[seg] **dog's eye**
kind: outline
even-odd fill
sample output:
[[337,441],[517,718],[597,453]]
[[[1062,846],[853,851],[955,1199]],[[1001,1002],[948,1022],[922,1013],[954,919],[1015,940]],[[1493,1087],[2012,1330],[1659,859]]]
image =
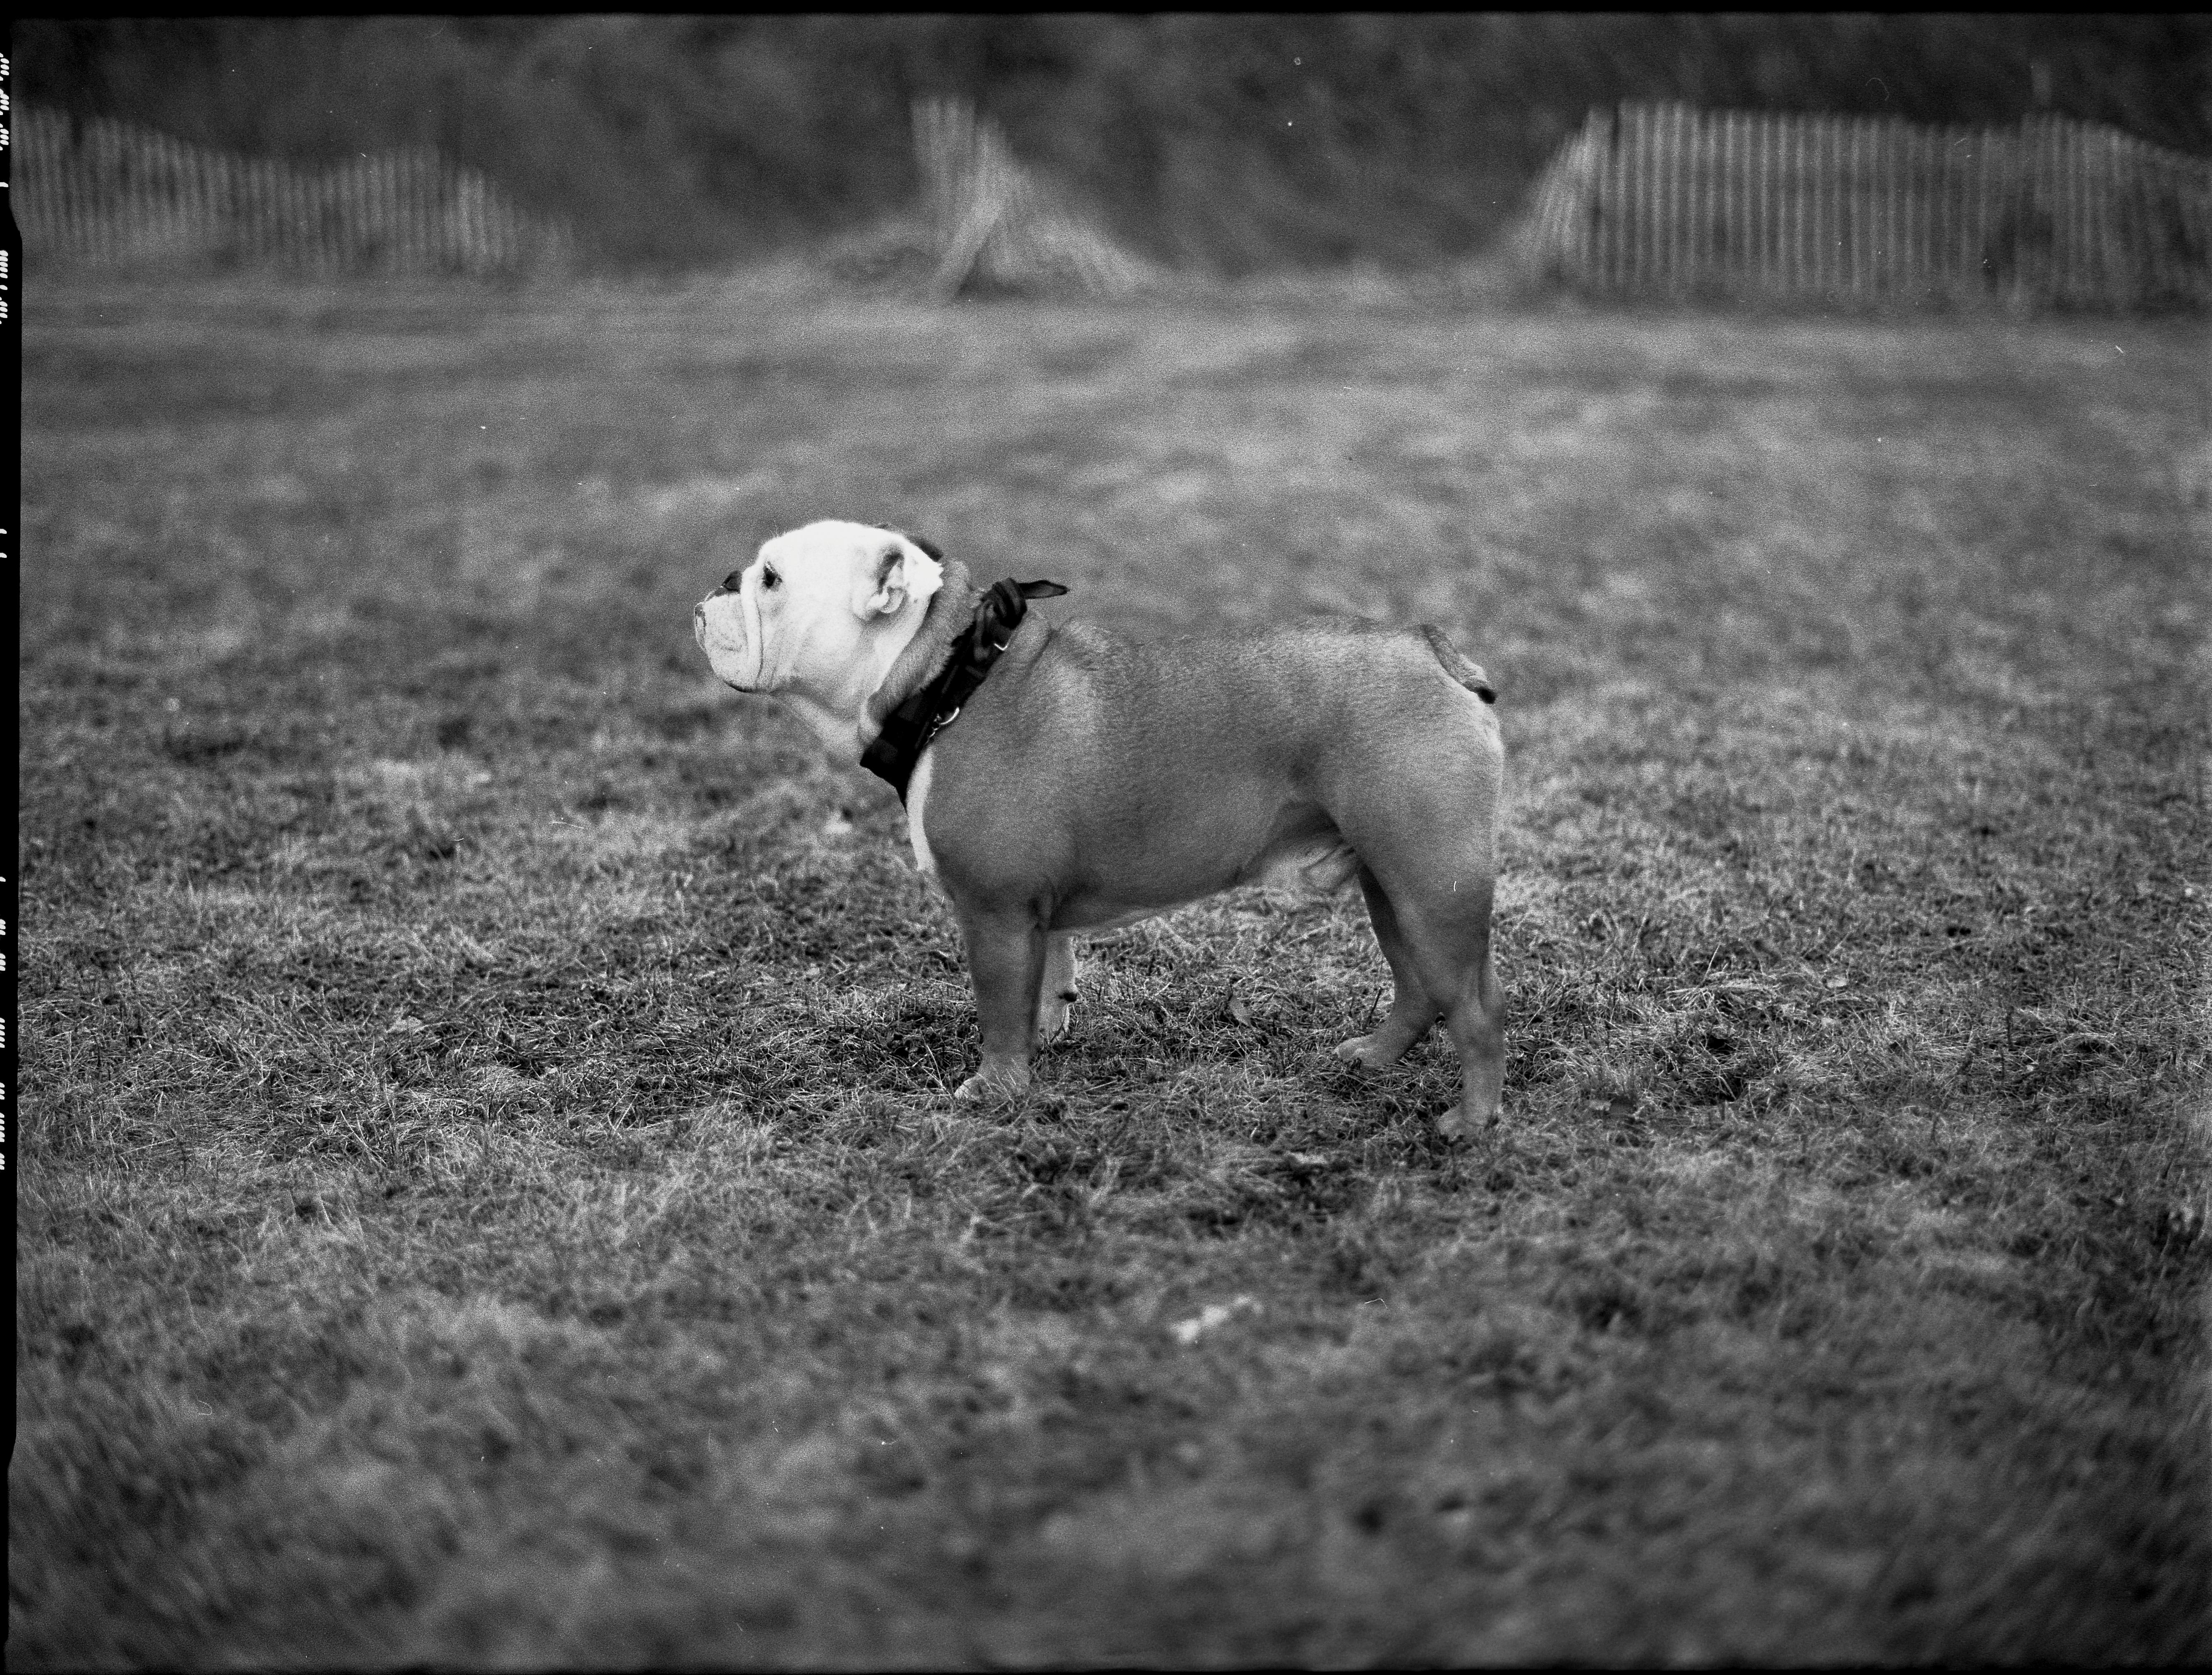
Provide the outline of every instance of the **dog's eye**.
[[762,575],[762,584],[764,589],[773,589],[778,586],[781,579],[777,571],[771,566],[763,565]]

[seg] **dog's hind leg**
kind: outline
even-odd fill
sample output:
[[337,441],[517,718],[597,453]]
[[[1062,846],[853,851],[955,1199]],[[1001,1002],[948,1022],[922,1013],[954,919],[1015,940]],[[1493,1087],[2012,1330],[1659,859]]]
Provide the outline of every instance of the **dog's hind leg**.
[[[1468,855],[1464,875],[1440,875],[1433,855],[1407,858],[1376,876],[1394,917],[1401,955],[1392,961],[1395,971],[1404,962],[1434,1016],[1440,1015],[1462,1060],[1462,1103],[1437,1118],[1439,1130],[1449,1137],[1465,1137],[1496,1121],[1500,1108],[1504,1063],[1504,1002],[1492,957],[1492,883],[1486,874],[1486,856]],[[1400,975],[1400,1008],[1406,1006],[1407,977]]]
[[1393,977],[1395,993],[1392,1005],[1381,1026],[1371,1033],[1340,1043],[1334,1051],[1339,1057],[1370,1069],[1395,1063],[1425,1035],[1443,1011],[1422,980],[1391,903],[1374,874],[1362,864],[1357,874],[1376,935]]
[[1438,1128],[1448,1137],[1471,1137],[1476,1130],[1496,1123],[1501,1106],[1504,1063],[1504,999],[1493,967],[1487,911],[1479,934],[1479,950],[1463,974],[1459,993],[1446,1014],[1446,1026],[1460,1052],[1462,1067],[1462,1097],[1461,1104],[1438,1118]]

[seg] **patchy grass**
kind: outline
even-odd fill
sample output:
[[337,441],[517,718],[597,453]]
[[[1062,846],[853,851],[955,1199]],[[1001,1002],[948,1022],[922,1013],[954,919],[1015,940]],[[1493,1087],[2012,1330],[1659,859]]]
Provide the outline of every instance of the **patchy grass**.
[[[2201,334],[2192,326],[1756,320],[1299,304],[929,308],[748,292],[126,289],[33,293],[26,331],[22,742],[25,1074],[9,1655],[13,1665],[2170,1660],[2211,1656],[2205,1361],[2206,566],[2212,497]],[[994,574],[1054,575],[1079,612],[1137,628],[1346,611],[1445,624],[1498,680],[1512,759],[1501,934],[1513,1012],[1507,1119],[1484,1146],[1449,1148],[1429,1126],[1454,1086],[1445,1044],[1369,1077],[1329,1058],[1388,984],[1356,900],[1254,892],[1095,941],[1075,1026],[1018,1112],[954,1109],[975,1027],[950,917],[909,866],[896,804],[779,712],[716,688],[689,642],[688,605],[767,533],[829,512],[902,520]]]

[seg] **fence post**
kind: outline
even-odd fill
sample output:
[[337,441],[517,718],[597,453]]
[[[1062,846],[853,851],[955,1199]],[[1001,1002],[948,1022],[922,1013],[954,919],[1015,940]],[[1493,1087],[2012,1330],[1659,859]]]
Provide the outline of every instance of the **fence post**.
[[1606,120],[1604,184],[1600,199],[1598,230],[1606,288],[1612,290],[1621,284],[1627,273],[1625,256],[1628,195],[1628,152],[1620,107],[1616,103]]
[[2139,143],[2130,147],[2134,194],[2142,207],[2142,225],[2143,229],[2147,285],[2151,295],[2163,299],[2169,292],[2172,278],[2170,245],[2160,225],[2164,206],[2164,181],[2147,149]]
[[1956,276],[1957,209],[1957,128],[1948,128],[1936,131],[1937,163],[1931,180],[1929,216],[1931,262],[1931,283],[1948,289]]
[[1634,117],[1634,107],[1625,102],[1616,107],[1616,196],[1613,206],[1614,285],[1623,287],[1636,285],[1639,278],[1639,263],[1637,252],[1641,209],[1641,140]]
[[179,148],[181,213],[191,247],[197,259],[204,263],[211,258],[216,241],[204,191],[204,152],[200,146],[186,143]]
[[448,212],[448,189],[430,152],[417,147],[412,153],[412,171],[420,200],[419,218],[423,228],[427,259],[433,271],[440,272],[466,271],[459,259]]
[[1735,150],[1741,241],[1736,267],[1739,285],[1746,295],[1756,291],[1762,252],[1765,201],[1760,188],[1759,172],[1764,159],[1760,147],[1761,119],[1759,113],[1744,113],[1737,119]]
[[1825,186],[1833,169],[1830,154],[1832,129],[1808,113],[1800,118],[1804,188],[1808,196],[1808,238],[1806,248],[1807,271],[1804,277],[1807,288],[1816,295],[1829,292],[1832,265],[1832,194]]
[[[88,179],[88,190],[85,200],[88,206],[108,195],[109,185],[102,121],[95,120],[86,123],[83,137],[83,174]],[[112,260],[113,253],[107,245],[108,228],[100,218],[87,214],[84,221],[88,253],[100,261]]]
[[264,253],[262,228],[259,210],[259,164],[258,159],[240,158],[232,159],[238,205],[241,247],[249,259],[258,260]]
[[1763,119],[1762,153],[1767,160],[1765,172],[1771,199],[1771,246],[1762,247],[1762,279],[1768,286],[1788,289],[1797,196],[1790,168],[1789,141],[1792,122],[1788,115],[1773,115]]
[[400,150],[392,150],[380,154],[381,203],[386,235],[393,251],[388,271],[398,274],[408,271],[415,264],[413,229],[406,200],[405,155]]
[[1905,271],[1905,228],[1906,204],[1903,168],[1902,137],[1893,119],[1883,118],[1877,123],[1877,149],[1880,160],[1878,190],[1884,227],[1885,250],[1881,288],[1885,295],[1893,295],[1902,288]]
[[1759,174],[1765,160],[1761,146],[1762,118],[1756,113],[1742,113],[1736,123],[1736,170],[1738,174],[1741,242],[1737,265],[1738,283],[1747,295],[1757,290],[1764,241],[1764,213],[1767,206],[1761,190]]
[[1832,168],[1829,155],[1829,127],[1808,114],[1801,118],[1804,157],[1803,183],[1808,197],[1808,217],[1811,234],[1807,247],[1808,271],[1805,276],[1807,288],[1818,295],[1829,290],[1832,264],[1831,193],[1823,188]]
[[1728,113],[1698,111],[1698,118],[1702,135],[1699,154],[1705,204],[1705,251],[1702,283],[1725,289],[1729,277],[1729,183],[1727,169]]
[[1894,292],[1910,292],[1912,247],[1911,219],[1914,204],[1910,148],[1911,134],[1902,123],[1893,119],[1885,123],[1885,147],[1887,156],[1886,191],[1892,228],[1891,289]]
[[2123,223],[2116,212],[2115,189],[2117,184],[2118,134],[2107,128],[2098,134],[2095,157],[2096,214],[2093,227],[2094,246],[2099,261],[2098,289],[2108,301],[2125,295],[2130,287],[2122,259],[2124,254]]
[[1675,151],[1674,217],[1675,225],[1673,290],[1678,295],[1687,289],[1694,279],[1698,248],[1697,170],[1698,125],[1695,113],[1687,105],[1677,104],[1673,108]]
[[1916,294],[1925,296],[1929,289],[1930,262],[1934,240],[1935,172],[1938,145],[1937,131],[1916,125],[1911,128],[1911,174],[1913,181],[1911,276]]
[[[87,125],[88,173],[101,198],[108,195],[115,190],[105,131],[105,122]],[[94,251],[100,260],[112,260],[115,253],[112,247],[112,221],[88,216],[88,229]]]
[[1615,285],[1624,287],[1636,286],[1642,279],[1639,248],[1642,209],[1644,150],[1637,108],[1625,102],[1616,107],[1617,197],[1614,208]]
[[1667,112],[1671,168],[1668,171],[1668,290],[1679,296],[1688,284],[1698,252],[1697,160],[1697,131],[1692,121],[1688,105],[1668,105]]
[[1685,197],[1686,125],[1684,107],[1672,101],[1662,108],[1664,198],[1662,210],[1663,284],[1669,292],[1676,291],[1680,284],[1688,228]]
[[1669,107],[1668,233],[1669,291],[1679,294],[1683,288],[1692,258],[1695,229],[1692,221],[1692,131],[1688,107],[1677,102]]
[[2076,302],[2086,302],[2100,294],[2100,244],[2096,235],[2096,201],[2097,167],[2101,149],[2096,137],[2085,124],[2074,123],[2069,140],[2075,198],[2075,272]]
[[280,242],[279,262],[288,270],[300,265],[302,213],[298,171],[288,163],[279,162],[275,166],[278,209],[277,228]]
[[1762,289],[1767,227],[1773,209],[1765,184],[1769,161],[1765,142],[1767,120],[1764,113],[1747,113],[1741,123],[1741,157],[1746,240],[1743,274],[1747,290]]
[[1846,117],[1835,119],[1837,265],[1837,289],[1839,296],[1854,296],[1857,287],[1858,229],[1856,225],[1856,131],[1852,119]]
[[1858,292],[1863,301],[1879,295],[1883,237],[1878,187],[1880,124],[1875,118],[1862,117],[1854,121],[1854,145],[1862,249],[1858,268]]
[[395,154],[386,151],[372,155],[371,171],[374,184],[371,230],[380,251],[380,269],[387,274],[404,261],[404,235],[396,210]]
[[2051,120],[2047,142],[2049,179],[2051,198],[2051,276],[2048,291],[2052,301],[2070,301],[2075,289],[2075,226],[2076,201],[2071,124],[2061,119]]
[[1577,143],[1578,168],[1570,191],[1562,199],[1559,215],[1559,234],[1564,261],[1578,283],[1587,284],[1589,277],[1594,228],[1589,214],[1585,212],[1585,199],[1594,205],[1598,186],[1598,172],[1602,155],[1598,143],[1596,118],[1594,113],[1586,117]]
[[1631,253],[1634,213],[1633,143],[1626,106],[1617,103],[1613,110],[1607,210],[1607,283],[1615,289],[1631,283]]
[[2106,131],[2101,165],[2104,175],[2102,191],[2106,224],[2100,230],[2100,242],[2106,246],[2105,257],[2112,294],[2130,304],[2137,302],[2138,268],[2130,241],[2130,218],[2125,212],[2124,138],[2116,131]]
[[2044,241],[2045,269],[2039,301],[2047,306],[2062,299],[2067,289],[2066,264],[2069,206],[2066,193],[2065,141],[2064,125],[2058,118],[2045,119],[2037,150],[2038,185],[2042,210],[2041,223],[2049,228]]
[[1861,124],[1856,118],[1838,118],[1839,234],[1840,287],[1844,295],[1856,297],[1861,288],[1860,266],[1866,246],[1860,216],[1861,173],[1859,164]]
[[1689,259],[1684,281],[1684,289],[1693,292],[1706,281],[1711,253],[1711,176],[1707,154],[1711,126],[1704,110],[1686,107],[1683,116],[1686,132],[1686,169],[1688,203],[1686,207]]
[[1776,207],[1780,211],[1774,227],[1774,280],[1788,293],[1798,289],[1798,255],[1805,241],[1805,195],[1796,164],[1796,117],[1779,114],[1774,120],[1774,162],[1781,186]]
[[1662,248],[1659,241],[1663,150],[1660,107],[1641,105],[1638,110],[1638,158],[1641,177],[1638,222],[1637,283],[1639,289],[1662,282]]
[[1901,124],[1893,119],[1884,121],[1886,202],[1891,228],[1890,290],[1896,292],[1910,289],[1911,198],[1907,149],[1910,137]]
[[1857,289],[1857,267],[1861,242],[1857,223],[1856,128],[1852,118],[1836,119],[1838,238],[1838,290],[1844,297],[1856,295]]
[[1723,289],[1731,296],[1740,291],[1745,226],[1741,210],[1743,197],[1738,169],[1737,113],[1729,111],[1712,118],[1716,256],[1717,277]]
[[1887,125],[1881,118],[1867,119],[1868,180],[1866,187],[1870,236],[1869,268],[1871,294],[1878,297],[1887,295],[1894,253],[1892,199],[1888,189]]
[[1937,134],[1935,131],[1916,127],[1911,172],[1915,194],[1912,225],[1914,229],[1913,282],[1917,292],[1924,295],[1929,289],[1930,259],[1934,241],[1935,174]]
[[399,155],[399,172],[405,219],[414,248],[408,265],[410,271],[436,271],[442,254],[437,240],[433,198],[420,151],[411,149]]
[[355,260],[358,271],[381,272],[390,260],[389,234],[383,198],[383,154],[373,154],[362,159],[356,179],[356,192],[353,199]]
[[2106,271],[2111,271],[2112,293],[2131,305],[2138,301],[2133,252],[2128,247],[2128,215],[2124,192],[2126,141],[2117,128],[2106,128],[2104,141],[2104,224],[2097,232],[2097,242],[2103,248]]
[[395,249],[392,271],[403,274],[412,270],[418,263],[415,226],[409,201],[408,158],[402,149],[382,153],[384,207],[388,232]]
[[1832,192],[1828,188],[1835,170],[1832,152],[1832,124],[1824,123],[1809,114],[1802,119],[1807,152],[1806,186],[1810,194],[1813,234],[1808,253],[1812,266],[1807,279],[1814,293],[1826,295],[1832,288],[1834,237]]
[[1711,280],[1717,253],[1717,227],[1715,216],[1715,188],[1718,180],[1715,150],[1717,120],[1701,109],[1692,109],[1690,114],[1692,133],[1692,177],[1695,196],[1693,231],[1696,247],[1695,267],[1691,282],[1692,289],[1705,285]]
[[285,247],[282,191],[282,165],[275,157],[258,160],[262,204],[263,247],[267,259],[273,265],[280,265],[283,259]]

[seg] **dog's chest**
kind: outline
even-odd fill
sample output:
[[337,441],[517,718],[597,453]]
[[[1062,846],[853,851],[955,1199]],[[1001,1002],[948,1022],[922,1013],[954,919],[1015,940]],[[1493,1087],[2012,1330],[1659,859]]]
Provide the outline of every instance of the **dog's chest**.
[[924,823],[926,804],[933,774],[933,748],[925,748],[911,773],[907,789],[906,808],[909,838],[918,870],[926,876],[936,879],[937,866],[927,840]]

